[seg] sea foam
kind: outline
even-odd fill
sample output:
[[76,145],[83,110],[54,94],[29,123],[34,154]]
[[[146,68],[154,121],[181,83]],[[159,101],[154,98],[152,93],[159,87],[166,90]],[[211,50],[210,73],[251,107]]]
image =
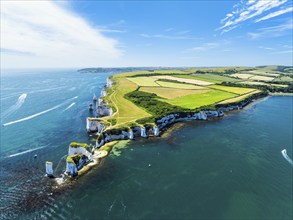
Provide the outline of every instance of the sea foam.
[[47,113],[61,107],[62,106],[68,102],[68,101],[78,98],[78,96],[76,96],[64,102],[51,108],[38,113],[32,115],[24,118],[13,121],[6,123],[3,124],[3,126],[6,126],[21,122],[32,119],[39,116]]
[[25,151],[10,155],[5,158],[8,158],[13,157],[21,155],[34,151],[36,151],[36,150],[44,148],[45,147],[37,147],[39,148],[30,149]]
[[24,93],[20,95],[17,101],[17,102],[4,112],[2,118],[5,118],[18,110],[23,104],[24,103],[27,96],[27,93]]
[[287,153],[286,149],[283,149],[281,152],[284,158],[293,166],[293,162],[291,158],[287,155]]

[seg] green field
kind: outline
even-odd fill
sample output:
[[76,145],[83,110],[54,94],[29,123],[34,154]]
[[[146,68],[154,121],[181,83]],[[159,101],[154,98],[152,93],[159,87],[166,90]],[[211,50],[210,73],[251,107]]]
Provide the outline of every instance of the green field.
[[275,78],[274,81],[279,82],[293,82],[293,78],[291,78],[287,76],[283,76],[279,78]]
[[243,95],[244,94],[249,93],[255,90],[255,89],[246,88],[236,87],[221,86],[219,85],[212,85],[208,87],[211,88],[224,91],[237,94],[239,95]]
[[211,80],[216,83],[225,82],[223,81],[228,82],[237,82],[241,80],[237,79],[236,79],[232,77],[225,76],[214,74],[207,73],[205,74],[195,74],[195,75],[198,79],[207,80]]
[[205,89],[203,86],[203,89],[180,89],[176,88],[158,87],[142,87],[138,90],[141,91],[151,93],[153,93],[163,98],[170,99],[171,99],[188,95],[193,94],[198,94],[205,93],[209,91],[209,89]]
[[227,99],[238,96],[238,95],[232,93],[216,90],[211,90],[211,91],[201,94],[194,94],[172,99],[165,100],[161,99],[160,101],[164,101],[170,104],[190,109],[194,109],[202,106],[214,104]]
[[228,99],[227,99],[223,101],[219,102],[219,104],[226,104],[233,103],[241,101],[250,96],[254,94],[260,93],[262,91],[258,90],[255,90],[251,92],[243,95]]

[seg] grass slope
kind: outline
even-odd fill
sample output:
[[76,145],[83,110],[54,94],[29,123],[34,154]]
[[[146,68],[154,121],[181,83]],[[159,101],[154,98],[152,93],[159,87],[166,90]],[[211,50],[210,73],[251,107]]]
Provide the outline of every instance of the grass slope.
[[241,101],[250,96],[254,94],[256,94],[262,92],[259,90],[255,90],[251,92],[237,97],[229,99],[227,99],[218,103],[219,104],[226,104],[233,103]]
[[211,105],[230,98],[238,96],[239,95],[235,94],[218,90],[212,90],[208,92],[201,94],[195,94],[189,95],[182,97],[171,99],[165,100],[167,99],[160,99],[160,101],[164,101],[170,104],[182,107],[183,108],[193,109],[198,108],[202,106]]
[[142,118],[151,116],[151,115],[141,108],[136,105],[132,102],[124,98],[124,95],[131,92],[136,90],[138,87],[136,84],[130,81],[126,78],[120,77],[116,77],[120,75],[117,75],[113,77],[115,81],[115,84],[113,88],[113,92],[107,97],[107,101],[108,101],[115,107],[116,111],[112,116],[107,117],[103,118],[106,120],[111,118],[112,119],[116,119],[116,123],[114,127],[119,127],[124,124],[135,121]]
[[243,95],[244,94],[249,93],[255,90],[255,89],[246,88],[236,87],[232,87],[217,85],[213,85],[208,87],[211,88],[224,91],[237,94],[239,95]]

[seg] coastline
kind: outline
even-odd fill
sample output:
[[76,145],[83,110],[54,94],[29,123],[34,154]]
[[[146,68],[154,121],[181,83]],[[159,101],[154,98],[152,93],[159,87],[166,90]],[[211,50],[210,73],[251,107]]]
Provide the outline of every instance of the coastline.
[[[102,129],[98,129],[96,133],[91,133],[97,136],[96,148],[100,148],[105,144],[112,141],[126,140],[127,139],[131,140],[135,138],[141,137],[146,138],[150,136],[160,136],[161,132],[165,132],[170,125],[179,122],[198,120],[209,120],[223,117],[225,112],[240,110],[249,104],[253,102],[258,99],[268,96],[268,93],[264,92],[254,94],[242,100],[236,102],[225,104],[216,104],[215,106],[216,110],[207,108],[201,111],[187,112],[178,112],[166,115],[161,118],[156,120],[154,124],[145,123],[140,126],[129,127],[129,130],[106,129],[107,127],[102,120],[103,117],[97,118],[97,123],[94,127],[102,127]],[[108,109],[106,110],[112,113],[106,116],[111,116],[113,113],[113,111],[108,103],[103,101],[98,104],[101,109]],[[109,84],[110,79],[107,79],[106,89],[110,88]],[[101,97],[107,96],[106,91],[102,91]],[[154,131],[157,129],[157,132]],[[111,81],[110,85],[112,85]]]
[[293,96],[293,93],[269,93],[270,96]]
[[[116,114],[112,107],[114,103],[107,103],[104,98],[107,96],[108,89],[110,89],[115,82],[108,78],[99,98],[96,103],[96,108],[97,118],[87,118],[87,129],[89,136],[93,137],[97,140],[93,157],[97,152],[104,151],[108,152],[105,157],[109,155],[114,145],[118,143],[121,140],[132,140],[141,137],[145,138],[152,137],[159,137],[164,134],[166,135],[171,125],[181,122],[183,123],[187,121],[200,120],[206,121],[207,120],[212,120],[222,118],[228,112],[240,110],[251,103],[268,96],[273,95],[284,95],[293,95],[289,93],[275,93],[271,94],[263,91],[259,93],[252,94],[239,101],[226,104],[215,104],[213,109],[207,108],[200,111],[178,112],[169,114],[155,121],[155,123],[143,123],[140,125],[130,126],[126,129],[111,128],[107,129],[108,125],[103,118],[109,116]],[[78,176],[81,176],[87,173],[94,167],[99,166],[102,159],[97,157],[94,162],[90,162],[84,165],[78,172]],[[68,177],[59,182],[56,180],[59,186],[67,181]],[[94,129],[91,129],[92,123],[94,123]],[[71,177],[68,179],[75,179]]]

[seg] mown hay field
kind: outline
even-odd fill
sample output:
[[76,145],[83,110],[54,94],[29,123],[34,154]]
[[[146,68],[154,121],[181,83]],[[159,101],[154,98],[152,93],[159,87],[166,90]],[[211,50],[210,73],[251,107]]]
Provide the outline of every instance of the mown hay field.
[[[206,75],[204,74],[190,74],[186,75],[182,74],[180,75],[174,75],[175,77],[182,78],[190,79],[199,80],[212,83],[220,83],[223,82],[218,80],[207,78],[209,77],[205,78],[200,78],[201,75]],[[237,80],[236,78],[235,80]]]
[[280,75],[276,73],[269,73],[265,71],[255,70],[250,71],[246,72],[249,74],[261,75],[263,76],[276,77]]
[[152,86],[150,87],[160,86],[155,82],[158,80],[152,77],[128,77],[127,79],[131,81],[139,86]]
[[235,73],[237,74],[231,74],[230,76],[237,78],[244,79],[249,79],[251,77],[256,76],[252,74],[239,73]]
[[173,88],[182,89],[192,89],[197,90],[208,89],[210,89],[202,86],[199,86],[191,84],[178,83],[172,82],[160,81],[156,81],[157,84],[163,87]]
[[179,106],[185,108],[194,109],[202,106],[211,105],[227,99],[232,98],[237,96],[239,95],[235,94],[218,90],[212,90],[210,91],[205,93],[199,94],[193,94],[185,96],[172,99],[160,99],[160,101],[163,101],[173,105]]
[[251,80],[256,80],[267,81],[271,81],[275,79],[273,77],[263,76],[259,76],[258,75],[248,78]]
[[160,79],[164,79],[176,81],[181,82],[193,84],[201,86],[205,86],[215,84],[213,83],[200,80],[191,79],[187,78],[182,78],[171,76],[165,75],[161,75],[159,76],[152,76],[152,78]]
[[174,88],[158,87],[142,87],[138,90],[141,91],[151,93],[153,93],[163,98],[170,99],[171,99],[188,95],[193,94],[200,94],[205,93],[209,91],[209,89],[197,89],[193,90],[189,89],[178,89]]

